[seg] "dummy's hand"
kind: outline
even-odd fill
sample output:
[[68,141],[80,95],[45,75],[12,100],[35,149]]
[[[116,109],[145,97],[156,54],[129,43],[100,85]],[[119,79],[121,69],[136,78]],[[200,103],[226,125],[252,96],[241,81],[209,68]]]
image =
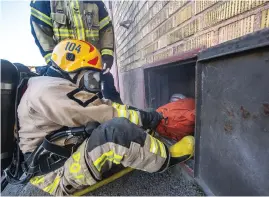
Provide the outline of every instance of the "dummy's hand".
[[141,126],[145,129],[155,129],[163,118],[163,116],[159,113],[155,111],[147,112],[144,111],[140,111],[142,122],[143,126]]

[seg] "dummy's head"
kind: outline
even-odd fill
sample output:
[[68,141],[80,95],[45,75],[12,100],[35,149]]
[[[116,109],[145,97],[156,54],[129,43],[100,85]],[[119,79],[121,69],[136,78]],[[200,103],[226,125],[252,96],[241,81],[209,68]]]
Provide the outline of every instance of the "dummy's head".
[[63,75],[66,78],[77,84],[80,87],[82,87],[91,92],[96,93],[101,91],[100,78],[102,67],[101,57],[100,53],[94,46],[87,42],[79,40],[67,39],[57,44],[53,51],[51,59],[54,67],[62,71]]

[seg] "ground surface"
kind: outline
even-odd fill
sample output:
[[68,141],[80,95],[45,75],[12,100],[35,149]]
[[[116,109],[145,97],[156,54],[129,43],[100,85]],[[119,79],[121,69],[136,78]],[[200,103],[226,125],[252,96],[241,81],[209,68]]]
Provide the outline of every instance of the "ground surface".
[[[113,196],[126,195],[140,196],[144,195],[151,196],[170,196],[174,195],[179,196],[199,196],[204,195],[197,185],[191,181],[187,181],[181,173],[178,166],[170,169],[167,172],[159,174],[151,174],[139,171],[134,171],[123,177],[87,195],[101,196]],[[8,185],[5,189],[1,194],[3,196],[43,196],[47,194],[29,184],[25,186],[14,186]]]

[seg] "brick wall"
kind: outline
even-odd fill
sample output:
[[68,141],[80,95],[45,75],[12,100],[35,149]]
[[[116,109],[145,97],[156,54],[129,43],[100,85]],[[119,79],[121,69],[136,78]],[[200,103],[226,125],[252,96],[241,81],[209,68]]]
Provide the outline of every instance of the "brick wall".
[[[263,0],[233,0],[227,1],[205,0],[155,1],[122,1],[112,1],[111,12],[113,19],[116,43],[117,65],[120,73],[128,71],[159,60],[198,48],[203,47],[208,47],[233,39],[269,26],[269,1]],[[120,26],[119,23],[129,19],[134,20],[129,29]]]

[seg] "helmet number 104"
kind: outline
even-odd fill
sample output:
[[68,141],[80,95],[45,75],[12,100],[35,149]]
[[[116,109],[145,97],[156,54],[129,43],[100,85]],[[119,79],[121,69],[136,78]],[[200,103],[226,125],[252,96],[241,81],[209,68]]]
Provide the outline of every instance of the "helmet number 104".
[[76,53],[80,53],[81,45],[76,45],[76,43],[71,42],[67,42],[65,49],[66,50],[70,51],[71,52],[75,50],[78,52]]

